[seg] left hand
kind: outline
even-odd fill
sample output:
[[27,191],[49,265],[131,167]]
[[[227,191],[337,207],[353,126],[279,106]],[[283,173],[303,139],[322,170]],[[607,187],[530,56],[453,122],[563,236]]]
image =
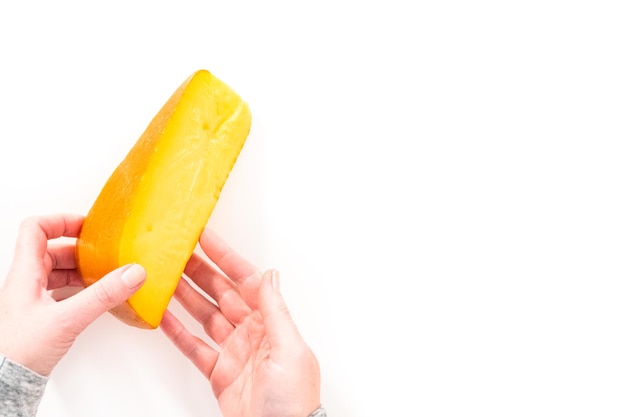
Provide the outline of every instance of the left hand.
[[94,284],[72,296],[60,301],[56,300],[50,291],[68,286],[83,286],[75,265],[74,244],[49,241],[60,237],[76,238],[83,224],[83,217],[78,215],[55,215],[29,218],[22,222],[17,239],[13,261],[5,281],[0,289],[0,354],[29,368],[40,375],[48,376],[59,361],[68,351],[79,334],[98,317],[110,309],[124,302],[139,289],[145,280],[145,270],[137,265],[125,265],[111,272]]

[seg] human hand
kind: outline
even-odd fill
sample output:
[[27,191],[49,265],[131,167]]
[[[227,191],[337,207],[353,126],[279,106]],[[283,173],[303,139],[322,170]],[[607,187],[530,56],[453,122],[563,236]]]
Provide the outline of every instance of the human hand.
[[50,291],[68,286],[83,286],[75,265],[74,244],[70,242],[55,242],[54,239],[62,237],[77,237],[83,222],[83,217],[76,215],[55,215],[43,217],[34,217],[24,220],[20,226],[13,261],[5,281],[0,289],[0,354],[27,367],[40,375],[48,376],[59,361],[68,351],[79,334],[100,315],[123,302],[140,288],[145,279],[145,270],[137,265],[127,265],[113,271],[94,284],[63,300],[56,300]]
[[203,327],[208,336],[219,345],[219,350],[215,350],[201,339],[191,334],[177,318],[168,310],[159,326],[184,355],[209,379],[224,417],[306,417],[320,406],[320,372],[317,359],[298,331],[280,293],[278,273],[272,270],[263,274],[230,248],[212,232],[205,230],[200,238],[201,248],[217,268],[198,254],[194,254],[186,266],[185,275],[217,303],[212,302],[203,294],[195,290],[185,278],[181,279],[174,296]]

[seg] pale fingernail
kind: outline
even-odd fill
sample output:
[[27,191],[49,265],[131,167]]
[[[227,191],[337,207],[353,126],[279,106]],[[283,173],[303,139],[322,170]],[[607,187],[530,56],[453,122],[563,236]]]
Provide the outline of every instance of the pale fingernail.
[[124,271],[121,276],[121,279],[125,284],[128,288],[133,288],[137,286],[144,281],[146,277],[146,273],[143,267],[137,264],[133,264]]
[[279,272],[275,270],[273,270],[271,276],[271,284],[274,291],[279,292],[280,290],[280,281]]

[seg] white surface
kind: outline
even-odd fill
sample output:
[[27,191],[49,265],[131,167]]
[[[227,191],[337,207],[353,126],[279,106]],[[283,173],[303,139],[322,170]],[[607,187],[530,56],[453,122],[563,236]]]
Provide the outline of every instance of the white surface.
[[[197,68],[209,68],[250,102],[254,128],[209,223],[229,242],[261,267],[281,270],[284,293],[298,324],[319,357],[323,372],[323,400],[332,416],[623,416],[626,412],[626,340],[624,336],[626,275],[626,123],[626,16],[619,1],[434,2],[216,2],[208,1],[87,3],[63,1],[5,2],[0,7],[0,112],[3,149],[0,153],[2,204],[0,265],[3,276],[9,264],[17,225],[25,215],[63,211],[86,213],[107,177],[176,86]],[[219,416],[209,385],[159,332],[135,331],[105,315],[86,331],[55,372],[41,407],[41,416]]]

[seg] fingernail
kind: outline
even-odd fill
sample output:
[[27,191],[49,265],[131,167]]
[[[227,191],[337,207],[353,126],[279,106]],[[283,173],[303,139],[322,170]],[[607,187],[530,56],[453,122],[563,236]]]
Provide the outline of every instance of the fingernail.
[[133,288],[137,286],[144,281],[146,277],[146,273],[143,267],[137,264],[133,264],[125,270],[122,274],[121,279],[125,284],[129,288]]
[[271,276],[271,284],[274,291],[279,292],[280,290],[280,281],[279,272],[275,270],[273,270]]

